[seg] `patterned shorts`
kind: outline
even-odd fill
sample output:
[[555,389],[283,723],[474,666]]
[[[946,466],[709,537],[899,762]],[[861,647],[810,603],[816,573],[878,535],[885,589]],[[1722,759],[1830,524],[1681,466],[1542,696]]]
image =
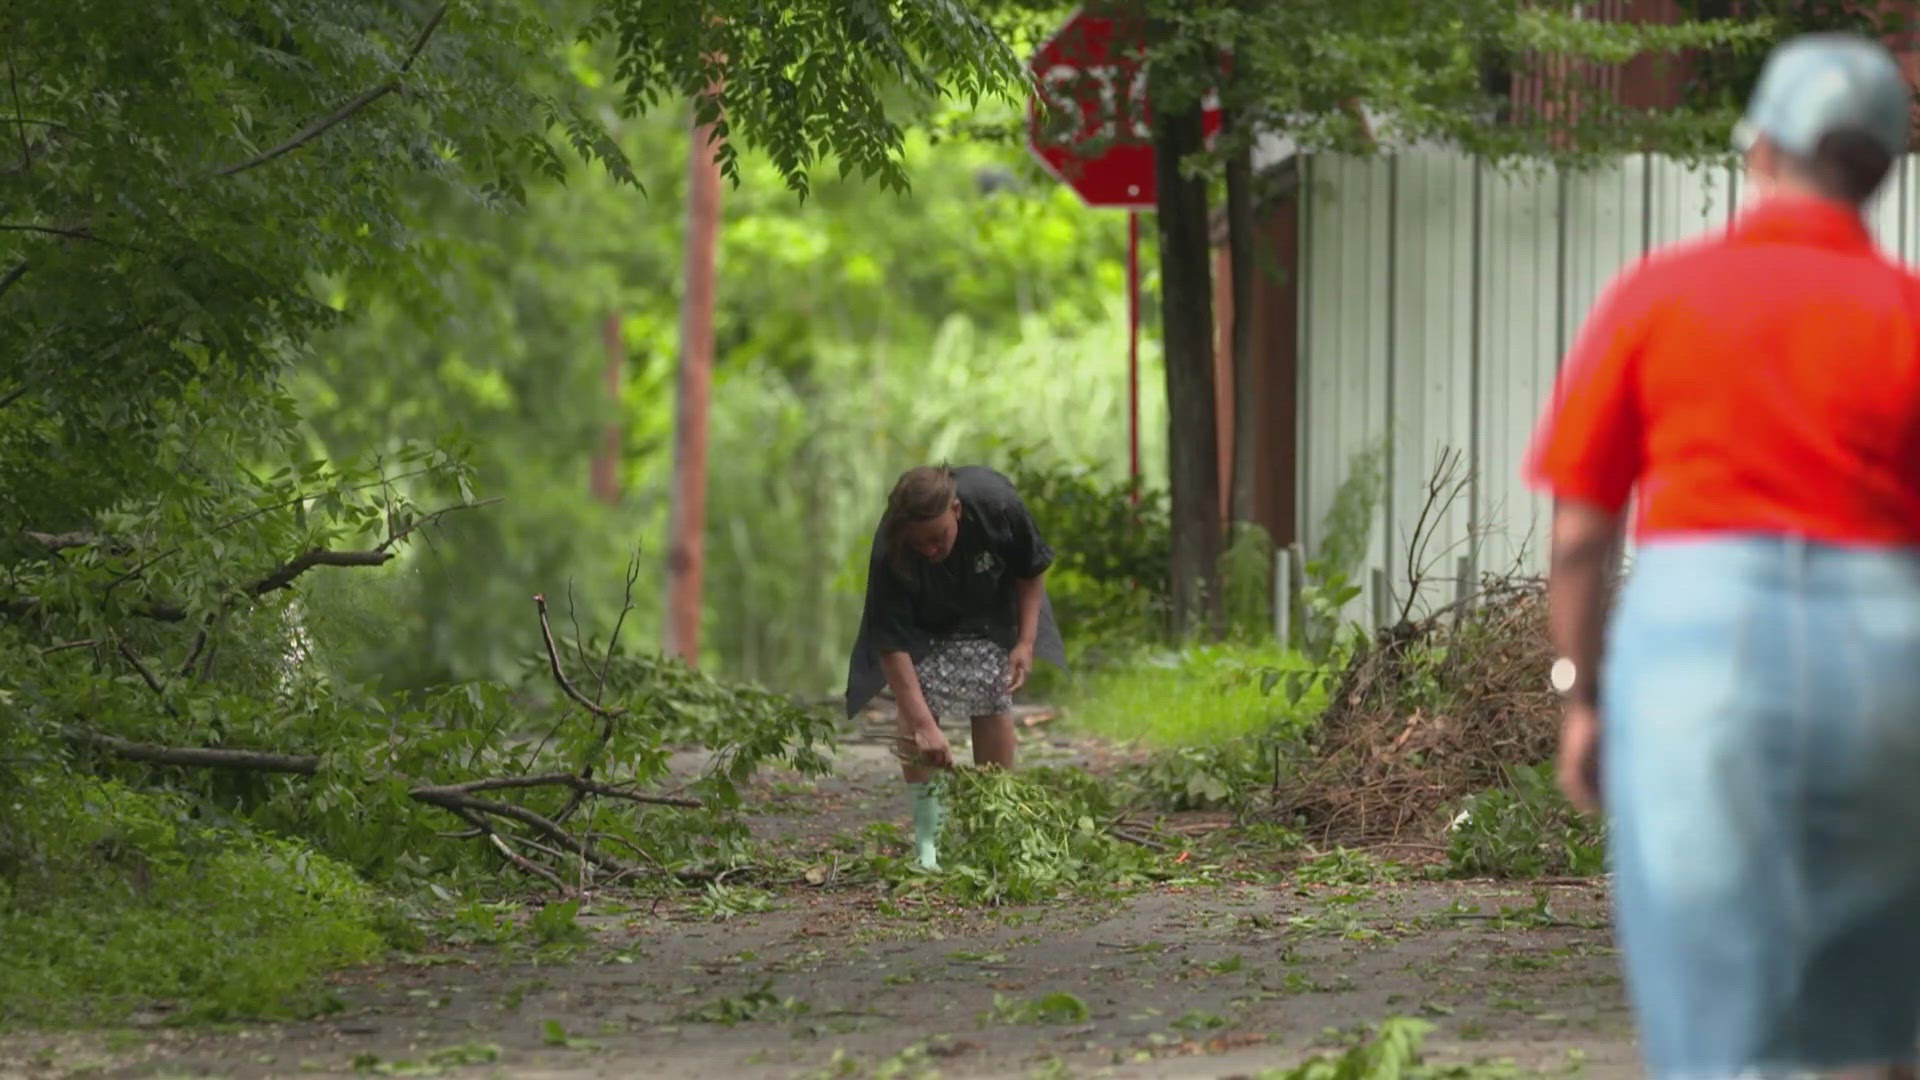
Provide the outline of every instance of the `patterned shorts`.
[[1011,709],[1012,701],[1008,686],[1008,651],[987,640],[969,638],[937,639],[928,655],[915,666],[924,697],[933,715],[938,719],[955,720],[1001,714]]

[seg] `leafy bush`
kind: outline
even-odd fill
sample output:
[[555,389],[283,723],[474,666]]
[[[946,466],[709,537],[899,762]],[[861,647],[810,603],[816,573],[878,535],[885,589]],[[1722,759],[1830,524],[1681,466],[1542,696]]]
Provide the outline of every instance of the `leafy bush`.
[[967,902],[1028,903],[1044,901],[1079,889],[1121,886],[1148,880],[1152,866],[1150,852],[1112,836],[1106,827],[1119,813],[1107,786],[1081,770],[1040,767],[1016,771],[988,768],[955,768],[941,777],[947,812],[941,848],[942,888]]
[[0,867],[0,939],[8,942],[7,977],[0,980],[0,1022],[9,1024],[115,1020],[143,1001],[167,1001],[181,1019],[281,1016],[325,1006],[314,992],[316,977],[333,966],[375,958],[384,948],[380,928],[392,915],[348,867],[300,843],[232,826],[215,826],[195,819],[187,800],[168,794],[135,791],[118,782],[73,778],[36,784],[13,795],[13,820],[26,828],[11,837]]
[[1448,850],[1450,870],[1456,875],[1471,877],[1528,878],[1547,876],[1595,876],[1605,872],[1604,830],[1596,819],[1577,813],[1558,790],[1550,762],[1532,766],[1512,766],[1507,769],[1507,783],[1471,797],[1453,828]]
[[1106,651],[1164,638],[1169,600],[1167,570],[1171,547],[1167,493],[1159,488],[1100,481],[1092,467],[1050,464],[1028,452],[1013,452],[1006,470],[1057,556],[1047,575],[1047,591],[1072,647],[1096,660]]

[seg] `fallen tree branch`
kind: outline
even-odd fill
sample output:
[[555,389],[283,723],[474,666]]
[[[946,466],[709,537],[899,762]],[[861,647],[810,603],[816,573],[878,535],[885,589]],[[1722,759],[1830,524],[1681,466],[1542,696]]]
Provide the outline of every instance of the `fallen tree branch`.
[[[25,275],[31,265],[29,261],[23,260],[12,267],[0,280],[0,296],[2,296]],[[11,403],[25,390],[19,390],[0,400],[0,409]]]
[[554,872],[533,862],[514,850],[510,845],[491,825],[484,817],[464,810],[452,809],[451,813],[472,825],[479,834],[484,835],[508,862],[529,875],[542,878],[564,893],[568,891],[565,881]]
[[564,673],[556,643],[551,630],[549,614],[544,594],[536,594],[534,598],[552,674],[563,692],[572,700],[595,715],[609,720],[621,714],[622,710],[610,710],[596,703],[581,692]]
[[409,796],[417,801],[451,810],[459,809],[510,819],[525,825],[552,841],[567,852],[609,872],[620,873],[630,869],[625,864],[597,853],[550,818],[516,804],[478,798],[445,788],[425,787],[410,789]]
[[402,62],[393,74],[345,103],[326,116],[314,121],[286,141],[246,160],[218,169],[215,176],[228,177],[269,162],[306,144],[383,97],[399,89],[401,81],[447,14],[448,4],[442,2],[419,32]]
[[23,232],[54,236],[63,238],[88,240],[99,243],[106,243],[84,227],[49,226],[30,223],[0,223],[0,232]]
[[698,800],[678,797],[649,795],[598,782],[570,773],[552,773],[531,776],[490,778],[456,784],[425,787],[417,790],[465,794],[487,791],[541,787],[566,786],[584,794],[597,795],[640,803],[699,809],[705,805]]
[[51,552],[58,552],[74,548],[101,545],[101,538],[91,533],[78,531],[61,533],[49,533],[33,531],[27,531],[24,535],[33,542]]
[[258,751],[210,748],[177,747],[136,742],[98,733],[74,731],[71,736],[106,750],[125,760],[186,767],[225,768],[316,776],[320,760],[317,755],[293,755]]

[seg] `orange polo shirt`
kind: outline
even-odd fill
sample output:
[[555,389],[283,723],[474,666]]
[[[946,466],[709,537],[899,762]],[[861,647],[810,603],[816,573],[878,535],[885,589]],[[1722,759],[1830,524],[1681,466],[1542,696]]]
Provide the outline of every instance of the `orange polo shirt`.
[[1805,197],[1779,195],[1742,214],[1724,235],[1665,249],[1618,276],[1594,308],[1568,356],[1531,448],[1526,470],[1530,482],[1557,497],[1619,511],[1633,495],[1636,539],[1689,533],[1760,532],[1856,546],[1920,544],[1920,280],[1878,253],[1861,219],[1845,206]]

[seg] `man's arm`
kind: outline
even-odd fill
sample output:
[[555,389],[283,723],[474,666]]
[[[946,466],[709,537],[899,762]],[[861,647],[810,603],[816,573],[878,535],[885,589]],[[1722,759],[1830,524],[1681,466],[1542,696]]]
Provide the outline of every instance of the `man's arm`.
[[1560,500],[1554,510],[1548,587],[1550,631],[1557,654],[1575,665],[1574,702],[1590,708],[1597,703],[1597,676],[1602,657],[1610,580],[1619,554],[1623,516],[1583,502]]

